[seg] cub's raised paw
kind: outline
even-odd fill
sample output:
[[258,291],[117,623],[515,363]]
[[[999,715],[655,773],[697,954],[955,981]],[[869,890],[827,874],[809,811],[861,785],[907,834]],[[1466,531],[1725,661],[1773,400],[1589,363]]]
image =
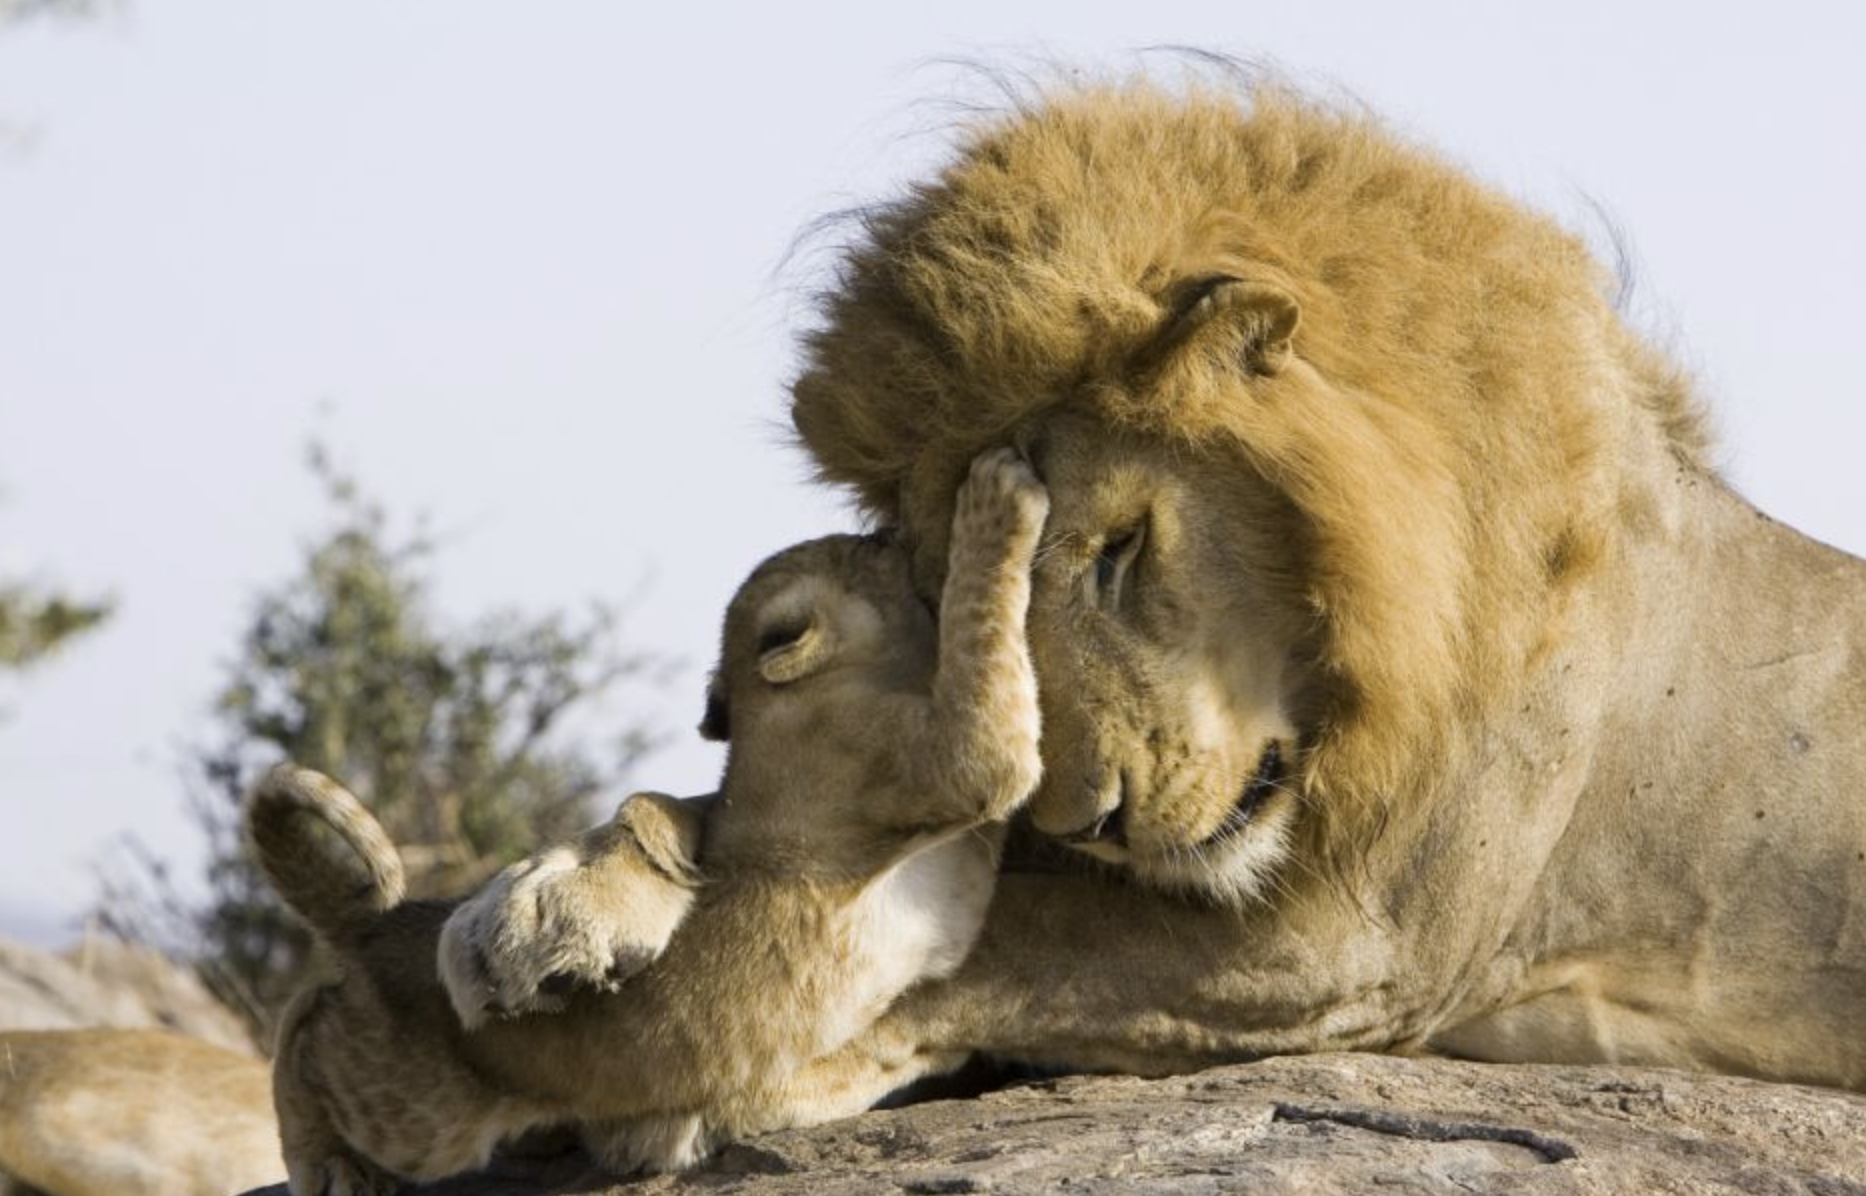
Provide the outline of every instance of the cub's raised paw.
[[1049,493],[1029,463],[1016,451],[1006,446],[984,451],[973,460],[968,477],[959,490],[954,528],[954,538],[995,538],[1033,545],[1049,512]]
[[563,1006],[563,994],[579,983],[602,985],[608,981],[609,965],[589,931],[574,915],[577,858],[568,847],[555,847],[503,870],[455,910],[443,927],[437,960],[442,981],[462,1025],[472,1030],[490,1017],[555,1011]]

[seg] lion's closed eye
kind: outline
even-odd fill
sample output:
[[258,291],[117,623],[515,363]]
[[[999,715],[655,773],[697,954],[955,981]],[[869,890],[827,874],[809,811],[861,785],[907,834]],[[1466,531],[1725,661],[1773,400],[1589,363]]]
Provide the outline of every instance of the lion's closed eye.
[[1128,530],[1110,535],[1105,541],[1095,561],[1094,569],[1097,592],[1104,603],[1112,604],[1118,601],[1144,546],[1146,537],[1146,525],[1144,521]]

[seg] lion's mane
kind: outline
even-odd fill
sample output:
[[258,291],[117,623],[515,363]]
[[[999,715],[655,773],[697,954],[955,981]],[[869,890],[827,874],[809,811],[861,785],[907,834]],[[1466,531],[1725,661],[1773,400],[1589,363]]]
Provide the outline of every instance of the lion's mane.
[[[1614,457],[1633,422],[1662,425],[1678,476],[1703,472],[1707,437],[1682,375],[1625,327],[1609,296],[1609,277],[1580,239],[1402,139],[1362,112],[1305,98],[1280,83],[1178,90],[1138,81],[1067,87],[972,129],[940,177],[865,215],[863,236],[845,252],[793,389],[793,424],[825,480],[851,486],[877,518],[897,520],[917,493],[951,492],[972,455],[1052,404],[1092,408],[1111,424],[1231,449],[1291,500],[1312,603],[1322,625],[1322,668],[1336,695],[1308,772],[1322,856],[1338,857],[1405,806],[1433,754],[1517,690],[1526,672],[1560,632],[1564,591],[1608,550],[1613,524],[1644,501]],[[1187,279],[1215,272],[1269,281],[1298,299],[1302,314],[1294,352],[1332,388],[1324,402],[1247,402],[1222,374],[1237,363],[1209,360],[1165,383],[1146,374],[1146,353]]]

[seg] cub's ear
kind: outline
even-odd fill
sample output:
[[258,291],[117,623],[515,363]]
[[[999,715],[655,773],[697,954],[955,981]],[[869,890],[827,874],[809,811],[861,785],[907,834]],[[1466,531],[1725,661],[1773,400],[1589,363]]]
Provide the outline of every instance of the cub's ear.
[[699,800],[683,800],[660,792],[644,791],[632,795],[622,803],[612,823],[627,834],[640,849],[646,862],[665,877],[684,886],[696,882],[704,819],[710,804]]
[[1244,330],[1243,363],[1252,374],[1271,377],[1283,370],[1291,354],[1293,337],[1300,323],[1300,307],[1294,297],[1276,285],[1218,274],[1185,283],[1176,314],[1164,338],[1167,348],[1181,344],[1203,328],[1228,323]]
[[780,685],[794,682],[820,670],[833,658],[836,646],[834,634],[819,610],[812,609],[775,622],[761,634],[758,646],[758,667],[760,674],[767,682]]

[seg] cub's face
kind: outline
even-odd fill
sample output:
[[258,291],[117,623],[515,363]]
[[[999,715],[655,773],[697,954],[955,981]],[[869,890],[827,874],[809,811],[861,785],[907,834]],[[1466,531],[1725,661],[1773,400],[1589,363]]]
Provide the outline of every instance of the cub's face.
[[[1034,574],[1030,635],[1042,702],[1044,780],[1029,809],[1037,828],[1098,859],[1127,868],[1143,882],[1231,902],[1259,893],[1283,855],[1297,807],[1309,644],[1317,621],[1301,586],[1298,522],[1271,488],[1232,457],[1118,432],[1088,414],[1053,414],[1026,430],[1020,441],[1051,493],[1051,514]],[[908,510],[911,526],[937,526],[942,516]]]
[[901,782],[886,766],[906,729],[898,723],[896,696],[928,693],[937,652],[937,628],[932,610],[916,595],[908,556],[885,536],[830,536],[787,549],[759,565],[728,606],[720,660],[710,686],[702,734],[730,743],[722,800],[708,821],[705,850],[710,864],[727,857],[744,867],[808,868],[835,874],[858,871],[880,859],[874,848],[876,816],[876,788]]

